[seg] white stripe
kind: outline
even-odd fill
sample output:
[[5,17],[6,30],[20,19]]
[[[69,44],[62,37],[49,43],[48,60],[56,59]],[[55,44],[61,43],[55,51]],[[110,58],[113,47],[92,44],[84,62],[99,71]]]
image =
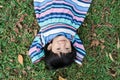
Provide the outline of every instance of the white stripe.
[[82,63],[80,61],[76,60],[75,61],[76,63],[80,65],[82,65]]
[[77,1],[79,0],[71,0],[76,3],[80,6],[85,7],[89,7],[91,5],[89,4],[84,3]]
[[75,32],[71,30],[67,29],[60,28],[58,29],[53,29],[48,31],[44,33],[43,32],[44,36],[52,35],[50,34],[55,34],[61,32],[70,33],[68,34],[75,35]]
[[43,2],[45,0],[35,0],[33,1],[39,2]]
[[84,57],[84,56],[77,52],[77,56],[81,58],[82,60]]

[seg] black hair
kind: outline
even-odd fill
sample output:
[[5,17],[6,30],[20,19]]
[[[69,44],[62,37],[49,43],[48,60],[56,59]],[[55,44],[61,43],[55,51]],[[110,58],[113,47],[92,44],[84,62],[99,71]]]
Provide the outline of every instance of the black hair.
[[46,44],[44,48],[45,54],[44,60],[46,65],[46,68],[49,69],[56,69],[65,67],[71,65],[73,63],[76,56],[76,52],[75,49],[71,43],[72,51],[71,52],[64,54],[65,53],[60,53],[60,56],[50,50],[47,49],[47,48],[50,43],[49,43],[47,44]]

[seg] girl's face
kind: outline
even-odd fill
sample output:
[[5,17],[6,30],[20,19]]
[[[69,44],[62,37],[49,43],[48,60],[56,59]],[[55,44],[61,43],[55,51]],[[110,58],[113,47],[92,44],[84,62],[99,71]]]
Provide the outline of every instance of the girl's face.
[[49,50],[53,50],[51,51],[57,54],[62,53],[68,53],[72,51],[70,50],[72,50],[70,41],[65,37],[63,36],[59,36],[55,38],[54,38],[52,42],[52,43],[49,44],[48,49]]

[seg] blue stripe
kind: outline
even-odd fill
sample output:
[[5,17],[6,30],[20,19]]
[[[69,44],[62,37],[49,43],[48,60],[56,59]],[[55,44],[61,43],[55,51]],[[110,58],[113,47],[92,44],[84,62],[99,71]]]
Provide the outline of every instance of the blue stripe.
[[[53,19],[59,18],[58,19],[62,18],[66,20],[70,20],[71,22],[79,25],[79,23],[83,22],[81,21],[77,21],[75,18],[74,20],[72,16],[68,14],[66,14],[62,13],[64,14],[60,13],[53,13],[49,14],[43,17],[37,18],[38,22],[40,22],[40,23],[52,18]],[[62,14],[62,16],[60,15]],[[51,15],[52,15],[52,16],[51,17]],[[58,20],[58,22],[59,22],[59,21]]]
[[83,50],[77,47],[76,48],[77,52],[84,56],[86,55],[86,52]]
[[92,0],[88,2],[85,2],[81,0],[78,0],[78,1],[86,4],[90,4]]
[[41,52],[41,53],[37,55],[32,58],[31,58],[33,63],[38,60],[40,60],[43,56],[44,58],[44,51]]
[[66,24],[73,27],[77,29],[77,27],[78,29],[81,24],[81,23],[76,24],[71,22],[70,20],[64,19],[49,19],[43,22],[42,23],[38,21],[38,23],[40,26],[41,27],[46,27],[51,24],[60,23]]
[[[81,4],[81,6],[71,0],[64,0],[67,2],[73,5],[74,7],[75,5],[75,8],[81,11],[86,11],[87,12],[89,7],[83,7]],[[81,2],[80,0],[79,2]]]
[[58,26],[51,28],[44,31],[42,32],[44,33],[50,30],[60,29],[60,28],[64,29],[68,29],[74,32],[76,32],[76,30],[74,30],[74,29],[62,26]]
[[39,52],[35,51],[32,53],[31,53],[30,57],[32,58],[40,54],[41,54],[42,50]]
[[41,44],[37,43],[32,43],[31,47],[30,48],[37,46],[35,47],[39,48],[42,48]]
[[[68,9],[73,13],[78,15],[79,14],[81,13],[76,12],[72,6],[62,3],[53,3],[51,4],[50,4],[41,9],[40,8],[40,13],[45,12],[45,11],[50,9],[53,8],[61,8]],[[79,6],[80,7],[76,10],[81,11],[87,12],[88,10],[88,8],[84,8]]]
[[54,0],[43,0],[45,1],[41,2],[34,1],[34,6],[40,7],[43,6],[48,3]]
[[81,42],[79,42],[75,40],[73,43],[73,45],[76,41],[78,44],[83,44],[81,40]]

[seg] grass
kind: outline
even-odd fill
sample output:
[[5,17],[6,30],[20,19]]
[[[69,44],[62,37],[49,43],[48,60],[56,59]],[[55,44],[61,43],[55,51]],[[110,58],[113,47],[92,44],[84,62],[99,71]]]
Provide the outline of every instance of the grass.
[[[68,80],[119,80],[120,78],[120,48],[116,47],[118,46],[118,42],[120,38],[120,9],[119,11],[120,5],[120,0],[93,0],[91,7],[83,25],[79,28],[78,32],[80,36],[84,43],[87,52],[87,56],[85,58],[81,67],[76,64],[75,63],[68,67],[54,71],[49,71],[45,69],[45,66],[43,61],[42,60],[39,64],[33,65],[30,60],[27,54],[28,49],[31,43],[34,38],[34,34],[36,30],[39,30],[39,27],[36,21],[33,6],[33,1],[31,0],[0,0],[0,80],[58,80],[58,76],[62,76],[62,77],[67,79]],[[23,57],[24,61],[24,65],[21,65],[18,61],[18,56],[20,53]]]

